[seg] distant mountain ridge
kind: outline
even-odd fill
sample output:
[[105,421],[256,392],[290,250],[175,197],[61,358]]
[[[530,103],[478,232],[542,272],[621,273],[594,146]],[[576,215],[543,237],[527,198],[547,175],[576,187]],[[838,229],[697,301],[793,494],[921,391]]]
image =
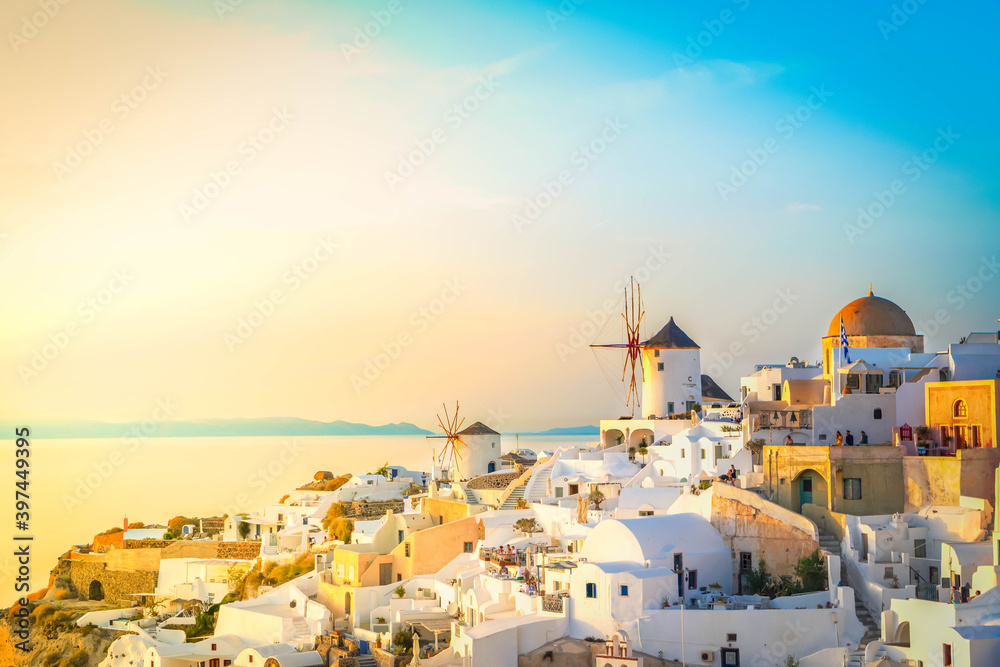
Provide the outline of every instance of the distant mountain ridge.
[[534,436],[579,436],[600,435],[600,431],[599,427],[591,425],[583,426],[554,428],[542,431],[525,433],[519,433],[519,435]]
[[323,422],[291,417],[273,418],[195,419],[157,423],[155,430],[139,430],[142,424],[133,422],[118,423],[79,419],[0,420],[0,433],[10,434],[4,437],[14,438],[14,429],[24,426],[31,427],[31,437],[45,439],[97,438],[115,438],[138,435],[149,437],[213,437],[298,436],[429,435],[433,433],[408,422],[392,423],[378,426],[344,421]]

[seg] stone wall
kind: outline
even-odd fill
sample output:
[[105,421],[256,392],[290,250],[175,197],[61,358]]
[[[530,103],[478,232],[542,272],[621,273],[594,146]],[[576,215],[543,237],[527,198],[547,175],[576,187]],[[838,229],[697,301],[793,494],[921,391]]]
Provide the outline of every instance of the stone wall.
[[124,531],[117,532],[105,535],[95,535],[93,542],[93,550],[99,553],[103,553],[113,549],[121,549],[123,546]]
[[217,558],[244,560],[252,560],[256,558],[260,555],[260,542],[219,542]]
[[260,542],[251,541],[245,542],[227,542],[176,540],[125,540],[125,549],[132,550],[155,550],[160,551],[160,558],[219,558],[245,560],[252,560],[260,554]]
[[751,567],[756,569],[762,559],[766,562],[768,571],[777,576],[794,576],[794,569],[800,559],[819,549],[817,528],[811,521],[776,504],[761,498],[752,492],[717,483],[713,488],[711,508],[711,522],[733,554],[733,591],[737,591],[739,576],[739,553],[744,552],[751,553]]
[[109,570],[104,563],[69,561],[69,574],[71,582],[83,600],[90,600],[93,582],[98,582],[104,599],[110,603],[129,606],[137,600],[135,593],[154,594],[159,572],[151,570],[128,571],[124,570]]
[[521,473],[516,471],[505,473],[497,473],[479,476],[474,478],[468,482],[467,488],[475,490],[488,489],[505,490],[512,482],[520,477]]
[[397,500],[373,502],[353,502],[341,503],[346,518],[362,521],[380,519],[390,510],[397,514],[403,513],[405,508],[403,499]]
[[374,648],[373,655],[375,662],[378,667],[404,667],[409,664],[412,659],[413,655],[397,656],[389,652],[382,649]]

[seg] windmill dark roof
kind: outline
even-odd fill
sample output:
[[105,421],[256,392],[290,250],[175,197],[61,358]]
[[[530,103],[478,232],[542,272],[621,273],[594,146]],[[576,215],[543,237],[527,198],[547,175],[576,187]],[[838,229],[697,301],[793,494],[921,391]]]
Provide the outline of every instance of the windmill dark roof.
[[707,399],[715,401],[728,402],[735,401],[707,374],[701,374],[702,394],[703,399]]
[[500,434],[482,423],[477,421],[462,431],[459,432],[459,435],[498,435]]
[[655,335],[651,338],[642,344],[645,349],[658,349],[673,348],[682,349],[700,349],[700,346],[696,343],[684,332],[675,324],[673,317],[671,317],[667,324]]

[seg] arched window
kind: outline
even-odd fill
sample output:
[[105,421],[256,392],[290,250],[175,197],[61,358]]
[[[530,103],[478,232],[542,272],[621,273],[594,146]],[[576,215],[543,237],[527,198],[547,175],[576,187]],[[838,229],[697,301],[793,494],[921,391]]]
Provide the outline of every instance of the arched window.
[[964,400],[960,399],[955,402],[953,409],[953,416],[956,418],[963,418],[967,417],[967,404]]

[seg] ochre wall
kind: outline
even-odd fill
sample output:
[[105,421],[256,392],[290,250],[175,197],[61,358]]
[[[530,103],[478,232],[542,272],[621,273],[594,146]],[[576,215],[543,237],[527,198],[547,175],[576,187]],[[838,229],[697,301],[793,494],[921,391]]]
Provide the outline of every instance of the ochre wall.
[[[982,448],[993,448],[997,447],[996,436],[998,408],[996,393],[997,381],[993,380],[934,382],[925,384],[925,407],[928,425],[931,429],[931,437],[941,446],[940,425],[952,427],[958,425],[970,426],[977,425],[981,427]],[[960,399],[967,403],[967,418],[955,418],[953,410],[955,402]],[[955,447],[957,443],[953,440],[950,446]],[[971,430],[966,439],[971,439]],[[950,433],[954,434],[954,430],[949,428]]]

